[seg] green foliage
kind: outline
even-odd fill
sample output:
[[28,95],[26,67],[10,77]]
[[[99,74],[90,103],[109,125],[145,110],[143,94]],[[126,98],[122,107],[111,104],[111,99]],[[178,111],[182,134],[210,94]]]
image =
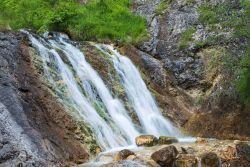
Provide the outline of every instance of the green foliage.
[[0,3],[1,15],[5,20],[13,29],[30,28],[39,32],[42,32],[50,30],[59,31],[66,31],[71,33],[76,39],[87,40],[118,40],[122,42],[139,42],[147,37],[146,24],[145,19],[138,16],[133,15],[130,9],[130,0],[91,0],[87,5],[82,5],[73,0],[18,0],[20,1],[12,0],[2,0]]
[[191,42],[193,41],[192,37],[194,32],[196,31],[194,27],[191,28],[187,30],[181,34],[181,38],[180,40],[179,47],[180,49],[184,49],[189,47],[190,43]]
[[240,77],[238,81],[236,82],[237,86],[238,89],[242,97],[245,102],[250,103],[250,46],[247,52],[245,57],[241,60],[239,68],[240,73]]
[[161,1],[158,7],[155,12],[157,16],[158,15],[161,15],[162,14],[164,10],[168,8],[170,4],[173,0],[161,0]]

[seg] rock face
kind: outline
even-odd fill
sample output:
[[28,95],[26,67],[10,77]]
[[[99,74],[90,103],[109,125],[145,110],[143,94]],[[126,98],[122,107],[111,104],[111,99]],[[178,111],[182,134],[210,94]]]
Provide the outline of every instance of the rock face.
[[142,135],[137,137],[136,136],[135,142],[136,140],[136,145],[139,146],[149,146],[147,147],[153,146],[157,144],[157,138],[155,136],[151,135]]
[[139,14],[146,17],[148,22],[148,27],[151,37],[149,41],[144,43],[140,48],[142,50],[152,55],[163,63],[165,69],[169,70],[173,72],[178,82],[181,86],[186,88],[190,86],[194,85],[202,79],[202,75],[199,74],[199,71],[203,69],[201,59],[195,55],[192,55],[187,52],[179,50],[178,46],[181,33],[185,31],[193,25],[195,24],[198,19],[197,5],[195,3],[191,5],[187,5],[186,1],[182,0],[174,1],[169,1],[169,8],[164,9],[160,15],[156,14],[156,10],[159,6],[160,3],[159,0],[154,0],[149,2],[147,1],[134,1],[134,7],[135,13]]
[[39,76],[32,63],[28,48],[24,43],[24,38],[22,35],[9,32],[0,32],[0,117],[0,160],[1,166],[58,166],[63,164],[84,162],[88,159],[88,155],[83,146],[74,133],[77,127],[71,118],[65,113],[63,108],[45,86]]
[[162,167],[170,167],[174,165],[176,157],[177,157],[178,153],[177,149],[176,148],[176,147],[171,145],[171,146],[166,147],[157,151],[151,155],[151,158],[156,162]]
[[[190,31],[190,38],[198,42],[204,41],[211,37],[217,37],[221,35],[225,41],[232,35],[230,31],[222,29],[218,32],[209,31],[207,25],[203,25],[199,20],[199,6],[206,1],[198,0],[191,1],[183,0],[171,0],[167,1],[153,0],[149,1],[145,0],[133,0],[133,7],[134,13],[143,16],[147,19],[147,23],[150,36],[148,41],[142,43],[135,48],[127,47],[124,53],[132,59],[136,64],[140,66],[145,75],[149,77],[148,82],[149,87],[153,89],[155,93],[156,99],[162,109],[164,116],[169,118],[178,125],[197,136],[222,138],[248,140],[250,137],[250,133],[249,129],[245,128],[250,126],[250,116],[249,107],[247,107],[239,101],[238,95],[233,84],[234,77],[230,71],[226,71],[224,66],[212,66],[211,60],[214,52],[220,56],[228,54],[222,51],[231,48],[232,55],[226,55],[233,59],[240,59],[242,52],[237,46],[243,45],[244,42],[236,40],[228,45],[222,46],[220,44],[212,46],[197,47],[192,42],[187,46],[183,48],[181,46],[182,37],[183,33]],[[238,1],[227,1],[233,4],[234,8],[243,9],[238,5]],[[225,1],[208,1],[211,2],[220,3]],[[226,61],[222,58],[216,61],[216,62]],[[165,8],[161,8],[165,2]]]

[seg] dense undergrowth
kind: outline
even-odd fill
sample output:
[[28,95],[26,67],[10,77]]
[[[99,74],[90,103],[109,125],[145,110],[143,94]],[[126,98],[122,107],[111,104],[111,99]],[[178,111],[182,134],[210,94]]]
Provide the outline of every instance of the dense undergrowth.
[[[192,42],[194,44],[194,48],[199,49],[214,46],[218,46],[227,48],[227,52],[222,59],[225,68],[230,71],[232,75],[239,76],[236,77],[235,86],[240,94],[244,102],[250,104],[250,37],[250,0],[244,0],[236,1],[228,0],[215,2],[210,0],[205,0],[198,10],[200,15],[199,18],[198,23],[204,25],[208,29],[208,33],[215,34],[209,37],[202,41],[196,41],[193,39],[193,35],[196,31],[195,27],[192,27],[182,34],[179,46],[181,50],[189,47]],[[235,49],[239,51],[241,50],[244,52],[242,57],[240,52],[236,53],[231,51]],[[224,36],[225,32],[231,34],[228,39],[224,37]],[[242,45],[238,45],[241,43]]]
[[52,31],[65,31],[71,34],[75,39],[82,40],[115,40],[121,42],[125,42],[138,43],[147,37],[146,24],[145,19],[134,15],[130,10],[130,0],[92,0],[85,4],[79,4],[74,0],[1,0],[0,5],[0,27],[4,27],[7,24],[13,29],[17,30],[23,28],[30,28],[37,32]]

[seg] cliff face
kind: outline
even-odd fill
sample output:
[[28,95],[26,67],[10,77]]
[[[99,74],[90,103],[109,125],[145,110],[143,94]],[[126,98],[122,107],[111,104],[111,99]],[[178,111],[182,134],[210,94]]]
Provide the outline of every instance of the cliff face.
[[[250,115],[249,108],[240,102],[236,91],[232,84],[235,77],[231,72],[225,69],[221,62],[226,49],[231,48],[230,56],[235,55],[236,59],[241,55],[241,50],[237,47],[245,42],[235,40],[227,45],[208,45],[201,47],[197,47],[197,43],[190,41],[183,41],[183,34],[197,41],[203,41],[212,36],[220,36],[227,40],[232,34],[223,31],[219,33],[209,32],[207,27],[199,22],[199,13],[198,9],[202,2],[193,0],[133,0],[133,9],[135,13],[146,17],[150,36],[149,40],[138,46],[125,45],[119,48],[122,53],[127,56],[139,67],[144,79],[157,101],[163,114],[188,133],[201,136],[228,139],[250,139]],[[81,139],[79,129],[75,121],[67,114],[62,106],[48,89],[41,78],[40,71],[32,59],[30,49],[23,36],[18,33],[4,32],[0,34],[0,136],[0,164],[7,167],[11,164],[31,164],[39,166],[49,166],[85,162],[88,157]],[[112,64],[98,55],[92,47],[88,46],[89,50],[85,48],[86,58],[99,73],[113,91],[121,92],[118,96],[126,102],[124,93],[116,84],[116,80],[112,81],[109,77]],[[136,123],[138,118],[130,113]]]
[[[199,8],[204,2],[202,1],[173,0],[159,1],[161,0],[146,1],[134,0],[133,7],[135,13],[146,17],[150,36],[149,40],[140,45],[135,48],[126,48],[126,54],[136,61],[140,59],[141,68],[147,73],[151,82],[149,86],[157,92],[156,94],[160,94],[164,96],[160,98],[156,95],[158,101],[166,116],[172,117],[173,120],[181,125],[190,133],[201,136],[223,138],[241,138],[245,139],[250,137],[249,130],[250,122],[249,123],[250,114],[249,109],[239,101],[239,96],[234,87],[233,83],[236,77],[231,69],[226,69],[222,64],[229,59],[235,60],[240,58],[242,54],[242,50],[239,46],[244,45],[244,40],[240,39],[235,39],[225,44],[228,39],[231,39],[233,31],[221,28],[217,31],[209,30],[209,25],[205,26],[200,22],[199,17],[201,14]],[[225,2],[238,11],[241,9],[238,3],[233,1]],[[222,5],[220,1],[211,1],[210,3]],[[161,101],[167,102],[168,100],[170,105],[161,105]],[[183,115],[185,115],[187,121],[182,122]],[[213,41],[209,41],[211,38],[217,39]],[[217,40],[221,37],[224,40]],[[157,85],[157,89],[152,83]],[[132,53],[131,50],[137,50]],[[223,17],[218,14],[218,17]]]
[[24,42],[24,37],[18,33],[6,32],[0,32],[0,40],[0,104],[0,129],[1,133],[0,138],[0,166],[22,165],[45,166],[59,166],[63,164],[84,162],[88,159],[88,155],[85,151],[84,147],[80,142],[75,133],[77,129],[77,126],[73,120],[65,113],[64,109],[51,94],[41,79],[38,70],[34,68],[33,62],[31,58],[28,46]]

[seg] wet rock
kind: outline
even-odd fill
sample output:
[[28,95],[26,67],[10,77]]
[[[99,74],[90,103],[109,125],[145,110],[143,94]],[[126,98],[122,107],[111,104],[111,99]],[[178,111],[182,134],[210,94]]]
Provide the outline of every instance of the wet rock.
[[176,167],[197,167],[198,163],[197,159],[194,155],[188,154],[180,154],[177,159],[175,163]]
[[202,167],[220,167],[221,163],[221,161],[219,157],[218,157],[216,153],[208,152],[210,153],[204,153],[201,157],[201,163]]
[[173,137],[165,136],[160,136],[158,140],[158,143],[161,144],[170,144],[178,142],[177,138]]
[[123,149],[125,150],[122,150],[116,154],[115,159],[115,161],[119,161],[127,159],[129,156],[134,155],[135,155],[135,153],[127,149]]
[[3,32],[5,33],[0,32],[0,93],[0,149],[0,166],[29,166],[33,164],[33,166],[57,166],[62,163],[66,165],[68,161],[76,163],[79,159],[86,161],[88,157],[88,155],[82,143],[76,139],[72,127],[76,127],[75,123],[65,110],[44,84],[35,67],[35,61],[31,63],[32,59],[31,50],[25,41],[27,39],[22,34],[9,31]]
[[156,162],[162,167],[170,167],[174,165],[176,158],[178,154],[178,152],[176,148],[176,147],[171,145],[171,146],[166,147],[157,151],[151,155],[151,158]]
[[156,137],[152,135],[143,135],[136,137],[135,142],[136,140],[136,145],[139,146],[144,146],[148,147],[156,145],[158,141]]

